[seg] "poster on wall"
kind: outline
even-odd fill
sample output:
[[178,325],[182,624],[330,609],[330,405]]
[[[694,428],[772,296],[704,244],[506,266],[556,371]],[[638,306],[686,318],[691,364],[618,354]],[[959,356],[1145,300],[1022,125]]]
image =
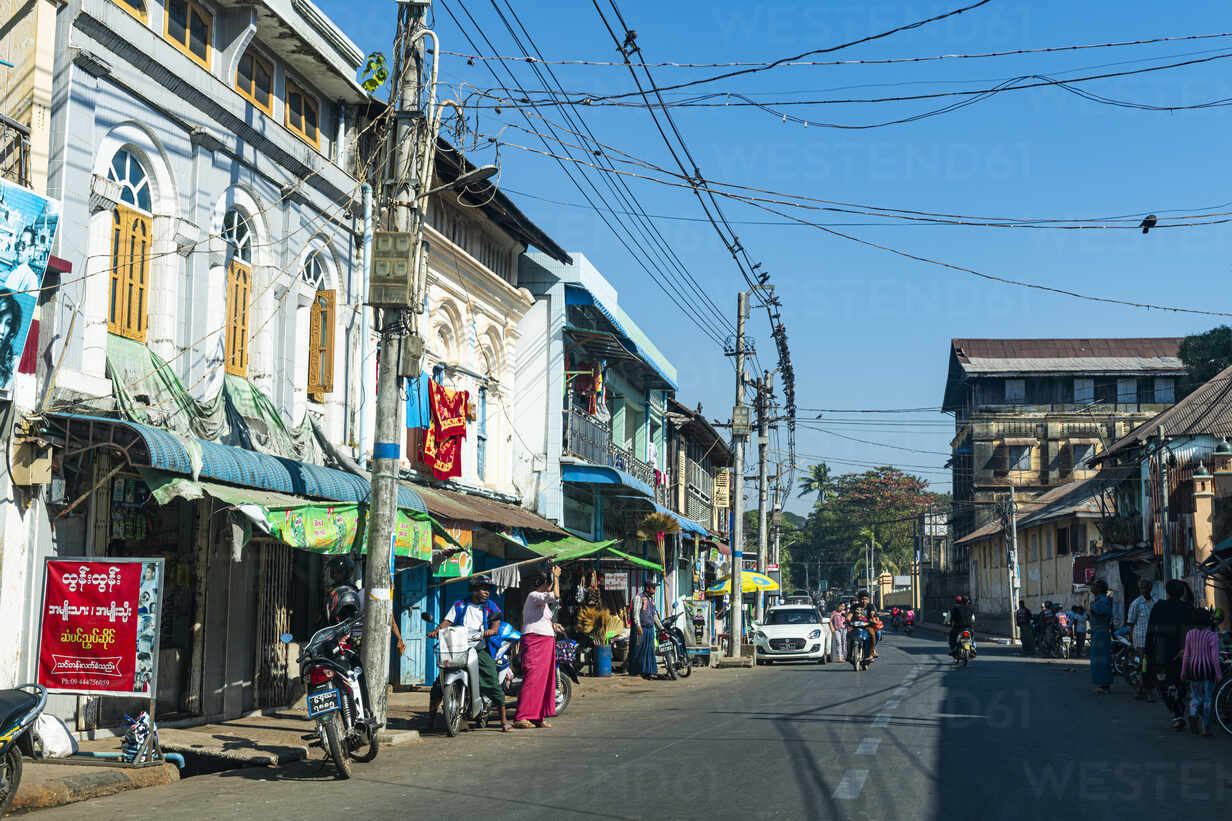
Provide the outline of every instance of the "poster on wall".
[[13,381],[30,328],[59,219],[59,204],[40,195],[0,178],[0,399],[12,396]]
[[40,629],[38,682],[53,692],[155,698],[164,559],[116,559],[90,561],[46,559]]
[[474,572],[473,568],[472,541],[473,537],[471,529],[449,526],[445,528],[452,538],[464,549],[458,552],[456,545],[449,544],[441,535],[433,534],[433,547],[435,551],[456,551],[440,558],[432,557],[433,576],[440,578],[458,578],[468,576]]

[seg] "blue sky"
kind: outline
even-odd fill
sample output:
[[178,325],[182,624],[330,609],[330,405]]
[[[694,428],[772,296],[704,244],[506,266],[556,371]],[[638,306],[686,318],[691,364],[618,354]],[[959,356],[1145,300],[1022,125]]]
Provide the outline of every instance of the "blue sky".
[[[862,131],[799,126],[752,108],[675,108],[674,116],[703,173],[709,178],[776,191],[891,208],[1014,218],[1084,218],[1232,210],[1225,108],[1158,113],[1097,104],[1055,87],[1004,93],[943,116]],[[1211,317],[1106,305],[989,282],[964,273],[907,260],[799,225],[735,224],[743,246],[770,271],[784,307],[801,408],[934,408],[940,404],[951,336],[1181,336],[1220,324]],[[1091,294],[1212,310],[1232,310],[1227,294],[1232,224],[1153,231],[1005,229],[901,223],[876,217],[805,212],[804,216],[877,243],[994,274]],[[619,4],[648,62],[770,60],[842,42],[955,8],[958,2],[826,2],[743,3],[678,1]],[[715,344],[684,319],[583,200],[552,159],[503,146],[501,186],[562,246],[584,252],[619,289],[621,303],[680,368],[680,400],[726,419],[733,397],[732,367]],[[1161,7],[1140,2],[1034,0],[1030,4],[998,0],[958,17],[817,59],[866,59],[996,51],[1232,31],[1232,13],[1226,3],[1195,1]],[[986,87],[1019,75],[1076,76],[1120,71],[1232,53],[1232,38],[1058,53],[881,65],[785,67],[698,87],[689,94],[727,91],[783,100],[893,96]],[[860,461],[913,465],[941,491],[950,487],[944,470],[951,418],[934,411],[886,416],[826,413],[833,432],[885,444],[871,445],[803,429],[797,438],[802,465],[827,456],[837,473],[861,469]],[[668,241],[717,305],[732,316],[740,276],[690,193],[636,179],[629,184]],[[536,44],[548,58],[612,60],[619,56],[591,3],[542,0],[514,5]],[[1098,94],[1158,105],[1181,105],[1232,97],[1232,59],[1082,84]],[[664,168],[672,161],[646,109],[592,106],[580,112],[599,140]],[[316,0],[365,51],[389,51],[395,3]],[[791,107],[802,116],[846,124],[897,119],[944,104],[927,101]],[[633,91],[630,74],[622,67],[557,66],[563,87],[597,94]],[[451,9],[489,55],[458,0],[436,0],[435,27],[445,51],[474,51],[445,10]],[[467,0],[465,5],[501,54],[520,53],[489,0]],[[494,81],[483,65],[443,55],[441,81],[489,88]],[[507,107],[498,115],[486,108],[470,126],[486,137],[521,119]],[[755,313],[751,327],[767,368],[775,359],[764,314]],[[779,219],[742,203],[728,202],[723,207],[730,220],[762,222]],[[657,68],[658,85],[706,76],[717,70]],[[526,65],[511,66],[527,90],[543,87]],[[535,138],[511,128],[500,139],[530,146]],[[492,149],[474,159],[491,162]]]

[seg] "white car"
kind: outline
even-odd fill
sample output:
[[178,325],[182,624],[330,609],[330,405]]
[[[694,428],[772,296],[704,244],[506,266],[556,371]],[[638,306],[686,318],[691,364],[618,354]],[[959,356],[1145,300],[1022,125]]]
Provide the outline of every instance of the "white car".
[[827,619],[824,623],[816,607],[809,605],[785,605],[768,609],[764,621],[753,625],[753,636],[759,663],[767,663],[780,660],[794,660],[815,661],[823,664],[830,660],[832,649],[832,634]]

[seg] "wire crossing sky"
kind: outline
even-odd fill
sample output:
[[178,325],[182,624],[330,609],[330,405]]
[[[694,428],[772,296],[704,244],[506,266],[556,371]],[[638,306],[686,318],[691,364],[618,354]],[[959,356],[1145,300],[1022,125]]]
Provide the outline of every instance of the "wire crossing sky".
[[[1161,7],[1143,2],[904,0],[898,3],[710,2],[637,3],[618,2],[693,158],[722,198],[731,231],[773,278],[795,365],[801,466],[824,455],[838,474],[893,463],[948,491],[946,460],[954,427],[939,411],[951,337],[1181,336],[1219,325],[1232,309],[1232,226],[1222,223],[1232,199],[1226,168],[1232,17],[1225,3],[1201,0]],[[441,42],[441,95],[468,102],[468,127],[498,140],[468,146],[468,159],[501,164],[501,187],[563,247],[584,252],[620,291],[620,302],[680,369],[680,400],[724,421],[730,413],[733,368],[719,350],[733,323],[736,291],[746,285],[687,184],[669,185],[612,171],[658,177],[677,168],[615,43],[591,3],[437,0],[432,13]],[[390,52],[395,4],[315,0],[366,51]],[[774,367],[775,350],[763,312],[750,321],[761,367]],[[968,11],[828,53],[830,49],[974,5]],[[1149,212],[1174,228],[1141,234],[1135,221]],[[579,93],[629,105],[559,105]],[[805,126],[808,119],[841,125],[879,124],[865,131]],[[738,95],[760,105],[724,105],[719,95]],[[1146,305],[1192,308],[1212,315],[1146,309]],[[1027,288],[983,278],[979,273],[1040,287]],[[792,494],[789,510],[811,503]],[[1011,80],[1016,90],[986,93]],[[1095,303],[1065,293],[1114,299]]]

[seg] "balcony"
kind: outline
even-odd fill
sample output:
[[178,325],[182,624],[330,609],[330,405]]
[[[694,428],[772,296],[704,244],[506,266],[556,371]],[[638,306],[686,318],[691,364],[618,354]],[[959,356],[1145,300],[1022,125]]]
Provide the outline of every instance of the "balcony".
[[584,460],[592,464],[616,468],[654,488],[655,501],[660,504],[667,504],[667,484],[657,484],[655,478],[655,468],[634,456],[631,452],[613,443],[610,425],[575,406],[564,413],[566,432],[564,453]]
[[0,178],[24,187],[30,187],[29,169],[30,155],[29,129],[14,120],[0,115]]

